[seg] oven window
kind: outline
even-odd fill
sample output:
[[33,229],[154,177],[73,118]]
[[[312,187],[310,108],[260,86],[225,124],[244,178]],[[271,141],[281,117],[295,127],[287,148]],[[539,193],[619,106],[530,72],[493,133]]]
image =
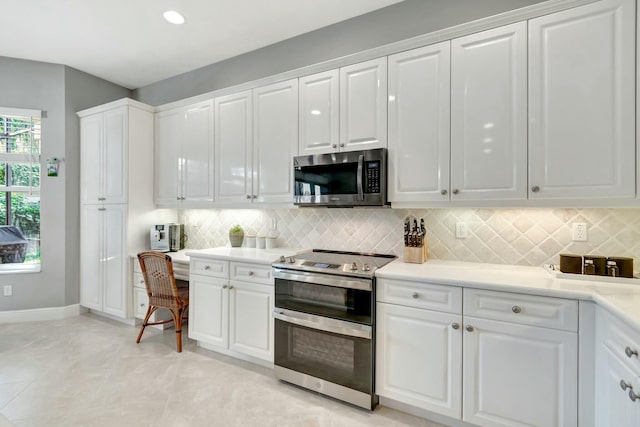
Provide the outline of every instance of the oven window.
[[275,364],[302,373],[369,394],[372,392],[372,340],[335,334],[295,325],[276,319],[275,324]]
[[351,289],[280,279],[275,279],[275,307],[311,314],[370,325],[372,324],[372,308],[373,300],[371,291]]
[[327,195],[357,194],[357,163],[341,163],[337,164],[318,166],[305,166],[300,170],[295,170],[295,195],[314,195],[316,196]]

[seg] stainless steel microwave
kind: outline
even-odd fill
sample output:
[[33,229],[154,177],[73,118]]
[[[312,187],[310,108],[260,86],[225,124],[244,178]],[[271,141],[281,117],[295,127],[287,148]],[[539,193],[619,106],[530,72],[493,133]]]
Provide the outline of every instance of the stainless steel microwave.
[[387,149],[372,149],[361,151],[341,152],[326,154],[294,157],[293,163],[294,171],[294,204],[300,206],[352,207],[357,206],[387,206]]

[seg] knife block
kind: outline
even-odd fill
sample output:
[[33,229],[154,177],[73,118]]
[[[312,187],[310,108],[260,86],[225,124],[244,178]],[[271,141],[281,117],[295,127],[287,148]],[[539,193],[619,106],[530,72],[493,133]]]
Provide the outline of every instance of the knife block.
[[410,247],[404,246],[404,252],[403,261],[407,263],[418,263],[420,264],[426,262],[427,258],[427,252],[426,237],[421,247]]

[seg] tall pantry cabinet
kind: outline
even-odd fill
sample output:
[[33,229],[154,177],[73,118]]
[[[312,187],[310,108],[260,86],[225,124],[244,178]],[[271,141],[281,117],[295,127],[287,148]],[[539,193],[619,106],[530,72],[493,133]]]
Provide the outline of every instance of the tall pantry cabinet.
[[122,319],[130,317],[129,255],[148,249],[148,229],[154,220],[153,181],[153,107],[128,99],[123,99],[79,112],[81,133],[81,206],[80,305]]

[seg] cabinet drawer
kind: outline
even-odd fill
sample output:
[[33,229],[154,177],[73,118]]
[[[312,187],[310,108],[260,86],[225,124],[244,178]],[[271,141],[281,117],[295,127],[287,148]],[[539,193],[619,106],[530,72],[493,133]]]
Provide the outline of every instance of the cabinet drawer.
[[458,314],[462,313],[462,288],[459,287],[390,279],[378,279],[377,284],[377,301],[407,306],[434,310]]
[[464,314],[466,315],[509,322],[550,328],[576,332],[578,327],[578,302],[574,300],[491,291],[471,289],[464,289]]
[[145,282],[143,276],[141,272],[134,272],[133,275],[133,287],[135,288],[139,288],[143,289],[146,293],[146,287]]
[[238,280],[256,283],[271,285],[275,282],[273,282],[272,270],[271,266],[230,262],[230,278],[233,280]]
[[220,278],[229,278],[229,262],[222,260],[198,258],[190,258],[190,273]]
[[640,334],[623,322],[599,307],[597,317],[598,340],[616,356],[621,360],[637,375],[640,376]]
[[[138,287],[134,287],[133,292],[133,311],[134,317],[140,319],[144,319],[147,311],[148,305],[148,298],[146,290]],[[150,319],[150,321],[154,321],[154,319]]]

